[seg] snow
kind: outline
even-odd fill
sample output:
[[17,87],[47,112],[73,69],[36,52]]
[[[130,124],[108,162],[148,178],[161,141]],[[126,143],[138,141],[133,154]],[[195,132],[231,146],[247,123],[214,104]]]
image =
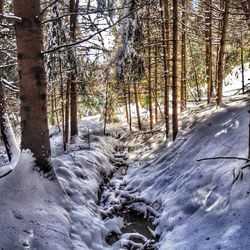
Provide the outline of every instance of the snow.
[[14,134],[12,127],[10,123],[9,118],[7,114],[4,114],[4,118],[5,124],[4,124],[6,136],[7,136],[10,148],[11,154],[11,162],[5,165],[0,168],[0,177],[7,174],[15,168],[20,157],[20,152],[19,147]]
[[[103,180],[103,178],[109,176],[114,169],[114,165],[111,165],[110,160],[113,156],[113,148],[116,144],[116,140],[109,137],[102,138],[94,135],[91,138],[91,148],[82,150],[77,149],[68,153],[62,154],[52,159],[52,163],[56,176],[52,181],[50,176],[46,177],[36,169],[34,171],[34,160],[32,154],[28,151],[22,152],[16,167],[9,175],[0,180],[0,195],[5,199],[1,199],[0,228],[1,241],[0,246],[4,249],[54,249],[108,249],[105,239],[111,229],[115,228],[115,223],[111,221],[104,222],[101,218],[97,205],[99,185]],[[61,135],[57,135],[52,137],[58,137]],[[120,219],[115,221],[120,223]]]
[[[51,141],[53,153],[52,163],[55,175],[45,175],[36,169],[32,153],[27,150],[20,153],[11,127],[7,126],[13,152],[13,162],[0,168],[1,176],[6,169],[13,170],[10,174],[0,179],[0,222],[0,249],[46,249],[50,250],[87,249],[99,250],[106,249],[114,250],[125,249],[130,245],[143,249],[147,242],[145,237],[137,233],[123,233],[120,239],[110,247],[104,239],[113,232],[121,235],[121,229],[124,225],[124,219],[119,215],[109,216],[117,208],[121,208],[127,201],[131,202],[130,207],[153,219],[156,226],[155,234],[161,235],[158,244],[159,249],[210,250],[218,249],[235,250],[249,249],[250,243],[249,233],[250,229],[249,206],[250,202],[250,176],[249,167],[241,168],[247,163],[243,160],[223,159],[196,161],[204,157],[228,156],[247,157],[248,153],[249,96],[245,94],[226,98],[222,107],[218,110],[212,105],[203,105],[187,110],[182,116],[180,131],[175,143],[166,141],[164,131],[152,134],[124,132],[123,127],[108,126],[108,134],[119,136],[126,143],[124,152],[115,152],[114,148],[119,147],[121,142],[111,136],[103,137],[103,126],[99,123],[100,116],[87,117],[78,125],[81,133],[76,144],[68,146],[67,152],[62,152],[62,135],[56,126],[50,129]],[[113,205],[106,210],[98,204],[98,195],[101,183],[108,178],[119,164],[124,165],[129,164],[128,173],[110,182],[114,191],[108,198],[108,203]],[[144,243],[134,243],[133,238],[140,239]],[[239,78],[234,88],[241,88]]]
[[[223,95],[226,96],[232,96],[237,94],[242,93],[242,75],[241,66],[236,66],[236,67],[232,69],[231,73],[225,78],[224,83]],[[246,89],[249,89],[250,77],[250,65],[249,63],[245,63],[244,66],[244,84],[246,87]]]
[[225,103],[225,107],[219,110],[206,120],[201,113],[210,113],[206,110],[199,110],[200,119],[196,116],[196,123],[190,132],[182,132],[175,142],[167,149],[162,147],[155,150],[142,162],[130,168],[125,180],[127,184],[125,191],[136,190],[138,195],[152,203],[156,200],[162,205],[161,217],[154,219],[158,225],[156,231],[160,236],[159,249],[248,249],[250,242],[248,235],[250,228],[250,221],[247,210],[250,203],[249,191],[250,187],[249,180],[250,176],[249,169],[244,169],[243,176],[233,183],[234,179],[233,170],[236,174],[245,161],[231,160],[215,160],[196,162],[199,158],[218,156],[230,156],[247,157],[248,151],[248,125],[249,117],[248,112],[249,104],[248,97],[231,99]]

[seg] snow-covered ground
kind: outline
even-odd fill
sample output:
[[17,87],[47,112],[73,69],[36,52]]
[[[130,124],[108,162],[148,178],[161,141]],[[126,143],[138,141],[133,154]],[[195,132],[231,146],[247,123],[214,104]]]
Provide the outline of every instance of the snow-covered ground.
[[[226,96],[232,96],[237,94],[242,93],[242,71],[241,66],[236,66],[236,67],[232,69],[231,73],[225,78],[224,83],[223,95]],[[245,63],[244,66],[244,85],[247,91],[248,90],[250,89],[250,63]]]
[[[235,159],[216,159],[196,161],[206,157],[247,157],[248,153],[249,96],[245,94],[232,97],[226,97],[223,107],[217,110],[212,106],[203,105],[186,111],[182,116],[180,132],[175,143],[165,141],[164,131],[153,134],[124,132],[123,128],[110,127],[107,133],[119,135],[130,151],[128,173],[121,179],[114,182],[115,188],[111,203],[118,205],[128,199],[134,201],[132,207],[153,218],[156,229],[155,233],[160,235],[158,247],[163,250],[188,250],[195,249],[199,250],[230,249],[248,250],[250,245],[248,234],[250,230],[249,206],[250,202],[250,176],[249,167],[242,169],[247,161]],[[5,250],[20,249],[58,250],[79,249],[90,249],[97,250],[108,249],[117,250],[126,248],[121,247],[122,241],[116,242],[113,246],[109,246],[104,239],[113,231],[119,233],[124,221],[119,216],[103,220],[101,216],[105,211],[98,206],[98,193],[101,183],[116,169],[111,163],[114,157],[114,148],[121,144],[116,138],[102,136],[102,127],[99,122],[99,117],[87,117],[80,125],[81,137],[77,144],[69,147],[67,153],[62,152],[62,138],[55,128],[50,129],[53,152],[52,162],[56,176],[45,176],[34,168],[34,160],[30,151],[23,151],[15,169],[8,175],[0,179],[0,248]],[[233,87],[240,88],[240,81]],[[88,130],[91,134],[88,143]]]
[[[113,156],[113,147],[117,144],[116,140],[109,137],[103,138],[91,135],[91,139],[90,150],[79,142],[78,147],[65,154],[53,158],[52,162],[57,178],[52,180],[50,175],[46,178],[34,168],[34,160],[30,152],[22,152],[21,157],[16,167],[12,173],[0,179],[0,193],[1,197],[0,204],[1,208],[0,217],[0,245],[1,249],[49,249],[53,250],[72,249],[106,249],[107,245],[105,239],[109,232],[101,218],[96,202],[97,200],[99,187],[102,182],[104,177],[110,175],[114,167],[110,164],[110,160]],[[78,150],[82,145],[85,150]]]
[[[249,249],[250,241],[248,234],[250,227],[250,220],[248,214],[248,208],[250,204],[250,173],[248,168],[241,171],[241,167],[245,165],[246,161],[238,160],[211,160],[198,162],[197,160],[206,157],[227,156],[248,157],[248,141],[249,103],[246,96],[231,100],[220,110],[206,120],[202,115],[206,116],[213,111],[200,109],[198,113],[188,115],[195,118],[195,124],[191,131],[186,133],[183,132],[169,148],[158,147],[142,161],[135,155],[136,162],[129,170],[125,180],[127,185],[124,191],[142,197],[152,204],[156,201],[162,205],[162,211],[160,217],[154,220],[157,225],[157,232],[160,236],[160,249],[233,249]],[[151,137],[151,145],[156,142]]]

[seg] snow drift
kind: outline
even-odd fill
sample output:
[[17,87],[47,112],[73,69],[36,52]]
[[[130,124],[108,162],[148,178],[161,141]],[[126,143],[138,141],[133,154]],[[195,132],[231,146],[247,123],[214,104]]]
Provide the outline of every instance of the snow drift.
[[[250,203],[250,176],[249,167],[241,171],[241,167],[246,162],[238,160],[213,160],[197,162],[199,158],[219,156],[229,156],[248,157],[248,142],[249,102],[244,100],[247,96],[243,96],[228,101],[224,108],[215,113],[206,120],[202,114],[211,112],[211,108],[203,111],[199,109],[199,115],[196,114],[194,127],[190,132],[182,133],[169,149],[161,147],[152,152],[142,164],[140,162],[131,167],[126,179],[127,185],[125,190],[133,195],[135,191],[140,196],[152,202],[157,200],[162,206],[161,216],[154,221],[158,224],[157,231],[160,236],[159,246],[161,250],[173,249],[183,249],[187,250],[194,249],[205,250],[212,249],[249,249],[250,243],[249,233],[250,229],[249,207]],[[189,120],[192,115],[189,113]]]

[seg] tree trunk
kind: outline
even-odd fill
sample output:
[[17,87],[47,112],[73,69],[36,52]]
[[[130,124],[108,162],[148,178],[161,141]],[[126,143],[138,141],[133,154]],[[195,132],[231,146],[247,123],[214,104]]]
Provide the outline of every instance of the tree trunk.
[[40,0],[14,0],[14,9],[15,15],[22,18],[22,21],[16,23],[17,54],[20,82],[21,117],[21,129],[22,133],[21,144],[21,149],[30,149],[36,159],[36,163],[43,171],[47,172],[51,170],[51,167],[49,159],[50,155],[50,148],[48,124],[47,113],[47,94],[46,77],[44,63],[44,59],[42,54],[43,48],[42,21],[37,18],[41,14]]
[[150,15],[150,11],[148,9],[148,17],[147,28],[148,48],[148,89],[149,107],[150,125],[150,130],[154,129],[153,128],[153,115],[152,98],[152,83],[151,60],[151,47],[150,42],[151,44],[150,33],[150,23],[149,19]]
[[130,83],[128,83],[128,105],[129,119],[129,128],[131,132],[132,130],[132,120],[131,105],[131,96],[130,87]]
[[6,122],[7,124],[6,117],[6,107],[4,91],[1,81],[0,84],[0,127],[2,139],[5,146],[6,151],[9,161],[11,161],[12,155],[11,148],[9,143],[8,136],[6,133]]
[[155,73],[154,89],[155,105],[155,121],[157,124],[158,120],[158,65],[157,61],[158,51],[157,39],[155,39],[155,61],[154,59],[155,63],[155,70],[154,75]]
[[220,47],[218,65],[218,78],[217,97],[217,106],[220,106],[222,102],[222,92],[223,88],[224,66],[225,45],[226,38],[227,32],[228,23],[229,9],[229,0],[225,0],[225,6],[223,16],[222,25],[222,29],[220,43]]
[[161,17],[162,21],[162,31],[163,49],[164,79],[164,117],[166,134],[166,138],[168,138],[169,134],[169,95],[170,79],[169,75],[170,69],[169,59],[170,55],[169,40],[169,4],[168,0],[164,0],[164,10],[163,12],[162,0],[160,0]]
[[51,125],[54,126],[55,124],[55,98],[56,98],[54,94],[54,89],[56,88],[53,88],[51,92],[51,116],[50,114],[51,120]]
[[64,146],[64,150],[68,149],[67,148],[67,144],[69,143],[69,119],[70,115],[69,112],[70,96],[70,83],[71,79],[70,81],[71,74],[69,72],[68,75],[66,90],[66,94],[65,109],[65,132],[64,139],[65,137]]
[[109,82],[107,82],[106,87],[105,102],[104,118],[104,135],[106,135],[106,128],[107,122],[108,108],[109,104],[108,103],[109,97],[108,99],[109,91]]
[[[71,142],[75,143],[74,142],[74,138],[78,135],[78,128],[77,109],[77,90],[76,79],[75,75],[76,69],[72,69],[72,70],[70,78],[71,82],[70,83],[70,111],[71,109],[70,116],[70,124],[71,128],[70,130],[71,138]],[[76,31],[77,19],[77,15],[71,15],[70,18],[70,31],[71,41],[74,42],[76,41]],[[79,1],[80,0],[70,0],[70,13],[78,13]],[[75,61],[74,63],[73,62],[74,66],[76,65]]]
[[3,14],[3,10],[4,0],[0,0],[0,14]]
[[182,9],[183,7],[182,16],[182,39],[181,56],[182,60],[181,61],[181,82],[180,107],[180,111],[183,112],[186,107],[186,90],[187,92],[186,79],[187,72],[186,63],[186,32],[187,18],[186,13],[187,5],[186,0],[182,0]]
[[172,109],[173,111],[172,120],[173,140],[175,140],[177,136],[178,130],[178,1],[174,0],[173,1],[173,52],[172,79]]
[[191,58],[192,66],[194,71],[194,75],[196,87],[197,97],[198,97],[198,101],[201,101],[201,96],[200,92],[199,83],[198,75],[196,69],[196,65],[194,59],[193,51],[192,46],[190,40],[189,41],[190,54]]
[[[1,81],[0,83],[0,129],[3,142],[5,146],[6,151],[9,161],[11,161],[12,156],[11,149],[8,138],[8,136],[6,133],[6,105],[4,91],[3,86]],[[4,1],[2,0],[0,0],[0,14],[3,14],[3,7]],[[1,24],[1,19],[0,22]]]
[[141,120],[140,116],[140,112],[138,98],[137,85],[134,81],[134,92],[135,98],[136,110],[137,114],[138,128],[140,130],[142,130]]
[[206,25],[206,30],[205,34],[206,40],[206,74],[207,92],[207,102],[209,105],[212,94],[213,89],[212,80],[212,10],[211,8],[212,0],[208,0],[206,3],[206,17],[205,21]]
[[124,87],[124,96],[125,108],[126,116],[127,124],[129,124],[129,118],[128,109],[127,98],[126,87]]
[[244,94],[245,90],[245,86],[244,71],[244,54],[243,39],[241,34],[241,40],[240,44],[241,50],[241,66],[242,82],[242,91]]

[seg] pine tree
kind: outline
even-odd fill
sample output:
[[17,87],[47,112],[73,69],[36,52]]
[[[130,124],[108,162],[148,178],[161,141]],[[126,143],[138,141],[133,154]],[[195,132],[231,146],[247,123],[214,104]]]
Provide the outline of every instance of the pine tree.
[[15,15],[23,19],[15,25],[16,29],[17,51],[18,63],[20,82],[21,116],[21,149],[30,149],[36,159],[36,163],[43,171],[47,172],[51,170],[51,167],[49,159],[50,155],[50,147],[48,126],[47,113],[47,96],[46,77],[44,63],[44,59],[42,54],[43,48],[43,44],[42,23],[39,16],[41,12],[40,4],[40,0],[14,0],[14,11]]

